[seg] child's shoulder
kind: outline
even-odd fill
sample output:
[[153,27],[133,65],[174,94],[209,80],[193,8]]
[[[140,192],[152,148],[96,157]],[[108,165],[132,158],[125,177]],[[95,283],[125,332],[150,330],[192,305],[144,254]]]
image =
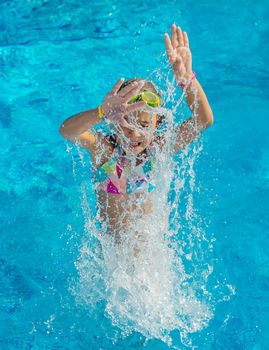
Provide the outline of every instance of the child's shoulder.
[[92,152],[91,151],[94,164],[97,168],[101,166],[108,161],[112,154],[115,148],[115,142],[112,135],[106,135],[102,133],[97,132],[95,135],[96,135],[96,146],[94,152]]

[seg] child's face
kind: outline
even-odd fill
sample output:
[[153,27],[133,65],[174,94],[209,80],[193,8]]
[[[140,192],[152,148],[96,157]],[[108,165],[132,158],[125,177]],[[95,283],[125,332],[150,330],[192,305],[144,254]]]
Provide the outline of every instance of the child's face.
[[118,144],[124,149],[131,151],[132,153],[139,154],[144,151],[146,147],[150,144],[154,136],[154,133],[157,127],[157,114],[150,114],[143,111],[137,111],[128,116],[124,117],[131,126],[130,128],[120,126],[120,128],[124,135],[118,135],[117,140]]

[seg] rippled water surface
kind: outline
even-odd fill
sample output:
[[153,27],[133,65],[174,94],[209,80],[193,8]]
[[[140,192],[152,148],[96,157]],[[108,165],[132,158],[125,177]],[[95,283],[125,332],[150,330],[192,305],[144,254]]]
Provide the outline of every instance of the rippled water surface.
[[[189,1],[142,2],[80,1],[16,1],[1,1],[0,40],[1,49],[0,122],[2,139],[1,190],[1,298],[0,349],[20,349],[170,349],[172,344],[180,349],[261,350],[268,348],[268,273],[268,208],[269,183],[268,104],[269,93],[268,64],[269,11],[265,1],[230,1],[222,4],[208,0],[195,4]],[[150,280],[154,293],[147,314],[142,318],[147,297],[146,288],[135,295],[141,318],[132,324],[116,310],[109,309],[107,296],[94,299],[103,286],[88,254],[92,247],[99,248],[90,232],[96,230],[91,219],[95,214],[94,196],[89,169],[90,160],[87,154],[65,144],[58,132],[59,125],[66,117],[100,104],[105,94],[119,77],[152,77],[165,93],[171,76],[164,54],[163,34],[174,21],[188,32],[193,58],[193,66],[199,80],[206,92],[214,113],[215,123],[190,149],[177,155],[174,161],[184,165],[175,174],[177,186],[170,186],[169,201],[181,200],[176,221],[172,210],[169,222],[171,229],[179,228],[178,235],[171,237],[172,248],[176,244],[177,262],[182,262],[172,271],[182,272],[188,286],[197,287],[192,303],[198,298],[208,321],[206,325],[198,321],[185,338],[177,328],[169,333],[172,322],[169,317],[163,319],[168,340],[157,331],[157,311],[164,315],[172,315],[171,310],[158,309],[153,301],[164,294],[174,276],[166,274],[165,264],[172,261],[164,258],[162,266],[154,265],[152,272],[165,271],[160,278]],[[175,116],[178,122],[190,116],[186,106]],[[197,321],[199,307],[186,310]],[[157,226],[148,221],[147,226],[151,233],[157,232]],[[162,242],[158,241],[151,253],[162,249]],[[117,279],[128,281],[128,276],[119,272]],[[122,289],[120,303],[127,298]],[[185,306],[190,302],[189,288]]]

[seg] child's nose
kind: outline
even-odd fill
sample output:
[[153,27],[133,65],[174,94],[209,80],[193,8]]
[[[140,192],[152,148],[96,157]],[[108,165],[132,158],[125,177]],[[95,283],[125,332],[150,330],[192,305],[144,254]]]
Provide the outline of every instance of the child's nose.
[[141,134],[138,130],[134,129],[132,132],[132,136],[136,138],[138,138],[142,135]]

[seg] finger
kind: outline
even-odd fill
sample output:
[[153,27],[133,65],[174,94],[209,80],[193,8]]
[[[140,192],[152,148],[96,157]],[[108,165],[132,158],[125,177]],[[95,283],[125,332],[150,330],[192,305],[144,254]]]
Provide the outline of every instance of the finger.
[[123,97],[125,101],[129,99],[135,95],[142,87],[144,85],[144,81],[142,79],[141,81],[131,84],[131,86],[128,86],[128,89],[126,89],[122,92],[119,93],[121,93],[121,97]]
[[189,49],[189,41],[188,36],[186,32],[183,32],[183,34],[184,46],[188,47]]
[[177,27],[176,29],[177,33],[177,37],[178,41],[180,47],[183,47],[184,45],[183,35],[180,27]]
[[129,113],[136,110],[143,108],[148,105],[145,103],[147,102],[142,101],[138,101],[140,102],[133,103],[127,106],[129,107],[126,108],[126,112]]
[[173,47],[169,36],[167,33],[165,33],[164,38],[166,49],[168,57],[169,56],[171,55],[173,51]]
[[111,91],[112,94],[116,94],[118,91],[124,80],[124,78],[120,78],[114,86]]
[[144,84],[144,82],[139,84],[138,85],[128,92],[124,97],[124,100],[127,104],[129,101],[129,100],[139,93],[142,88]]
[[127,120],[123,118],[125,117],[122,117],[118,119],[117,124],[118,124],[123,127],[130,128],[131,128],[131,125],[126,121]]
[[130,91],[137,87],[139,82],[138,81],[134,81],[130,84],[129,84],[122,89],[121,90],[119,93],[120,96],[123,97],[127,94],[130,92],[128,91]]
[[174,49],[178,46],[179,42],[178,44],[177,32],[177,28],[175,24],[173,24],[172,27],[172,45]]

